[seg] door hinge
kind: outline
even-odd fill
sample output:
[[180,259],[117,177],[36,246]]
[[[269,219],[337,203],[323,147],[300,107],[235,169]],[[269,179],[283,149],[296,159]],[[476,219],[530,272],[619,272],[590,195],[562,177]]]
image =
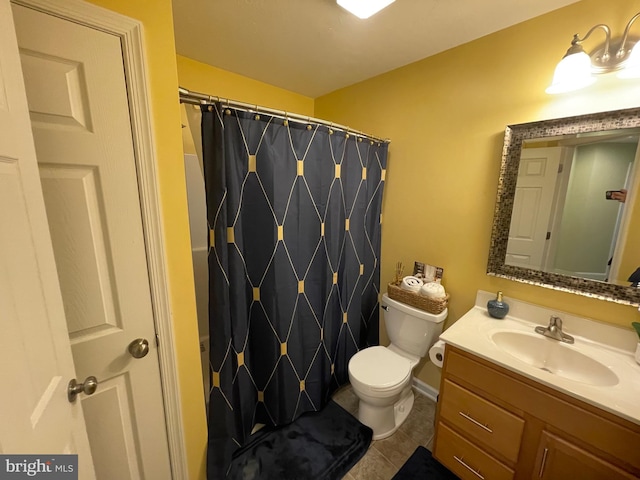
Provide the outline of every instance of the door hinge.
[[159,335],[157,334],[155,334],[156,346],[157,347],[159,347],[160,346]]
[[562,173],[563,171],[563,164],[559,164],[558,168],[558,172],[556,173]]
[[551,237],[551,232],[547,232],[546,235],[546,240],[549,240]]

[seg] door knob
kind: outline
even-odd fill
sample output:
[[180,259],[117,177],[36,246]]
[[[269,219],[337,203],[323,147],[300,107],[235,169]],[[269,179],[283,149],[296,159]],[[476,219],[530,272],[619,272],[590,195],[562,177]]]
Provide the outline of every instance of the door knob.
[[143,338],[137,338],[131,342],[128,346],[128,351],[132,357],[139,359],[147,355],[149,351],[149,344],[147,340]]
[[71,403],[75,401],[78,394],[82,392],[88,395],[92,395],[96,391],[98,384],[96,377],[92,376],[88,376],[83,383],[77,383],[76,379],[71,380],[68,385],[68,399]]

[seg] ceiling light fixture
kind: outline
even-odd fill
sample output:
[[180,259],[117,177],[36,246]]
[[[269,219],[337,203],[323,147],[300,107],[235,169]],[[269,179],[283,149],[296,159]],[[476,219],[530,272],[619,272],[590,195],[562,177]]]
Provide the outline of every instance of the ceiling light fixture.
[[[636,13],[627,24],[621,39],[611,41],[611,29],[605,24],[594,25],[582,38],[575,34],[570,47],[563,58],[556,67],[552,83],[545,91],[550,94],[563,93],[580,89],[594,83],[597,75],[605,74],[617,71],[620,78],[640,78],[640,43],[637,37],[629,38],[629,30],[636,19],[640,18],[640,13]],[[583,50],[582,43],[597,29],[604,30],[606,37],[604,45],[594,51],[589,55]]]
[[396,0],[337,0],[337,4],[356,16],[362,19],[368,18],[386,7]]

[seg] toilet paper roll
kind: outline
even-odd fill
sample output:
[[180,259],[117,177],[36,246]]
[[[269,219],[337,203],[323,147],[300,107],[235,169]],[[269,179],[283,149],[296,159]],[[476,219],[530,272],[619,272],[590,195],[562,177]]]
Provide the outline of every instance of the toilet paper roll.
[[443,364],[445,347],[445,342],[438,340],[429,350],[429,357],[432,363],[438,367],[438,368],[442,368]]
[[423,286],[423,282],[421,279],[414,276],[407,276],[402,279],[401,288],[408,291],[419,293],[422,286]]

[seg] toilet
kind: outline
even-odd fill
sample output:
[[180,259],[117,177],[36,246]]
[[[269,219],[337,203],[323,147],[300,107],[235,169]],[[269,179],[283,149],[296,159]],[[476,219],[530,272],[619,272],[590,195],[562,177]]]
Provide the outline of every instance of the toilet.
[[393,434],[407,418],[413,406],[414,398],[412,387],[412,371],[433,344],[437,341],[448,313],[447,308],[439,314],[432,314],[394,300],[384,294],[382,298],[383,315],[386,328],[391,343],[388,347],[374,346],[362,350],[351,358],[348,368],[349,377],[353,390],[359,399],[358,420],[373,429],[373,440],[380,440]]

